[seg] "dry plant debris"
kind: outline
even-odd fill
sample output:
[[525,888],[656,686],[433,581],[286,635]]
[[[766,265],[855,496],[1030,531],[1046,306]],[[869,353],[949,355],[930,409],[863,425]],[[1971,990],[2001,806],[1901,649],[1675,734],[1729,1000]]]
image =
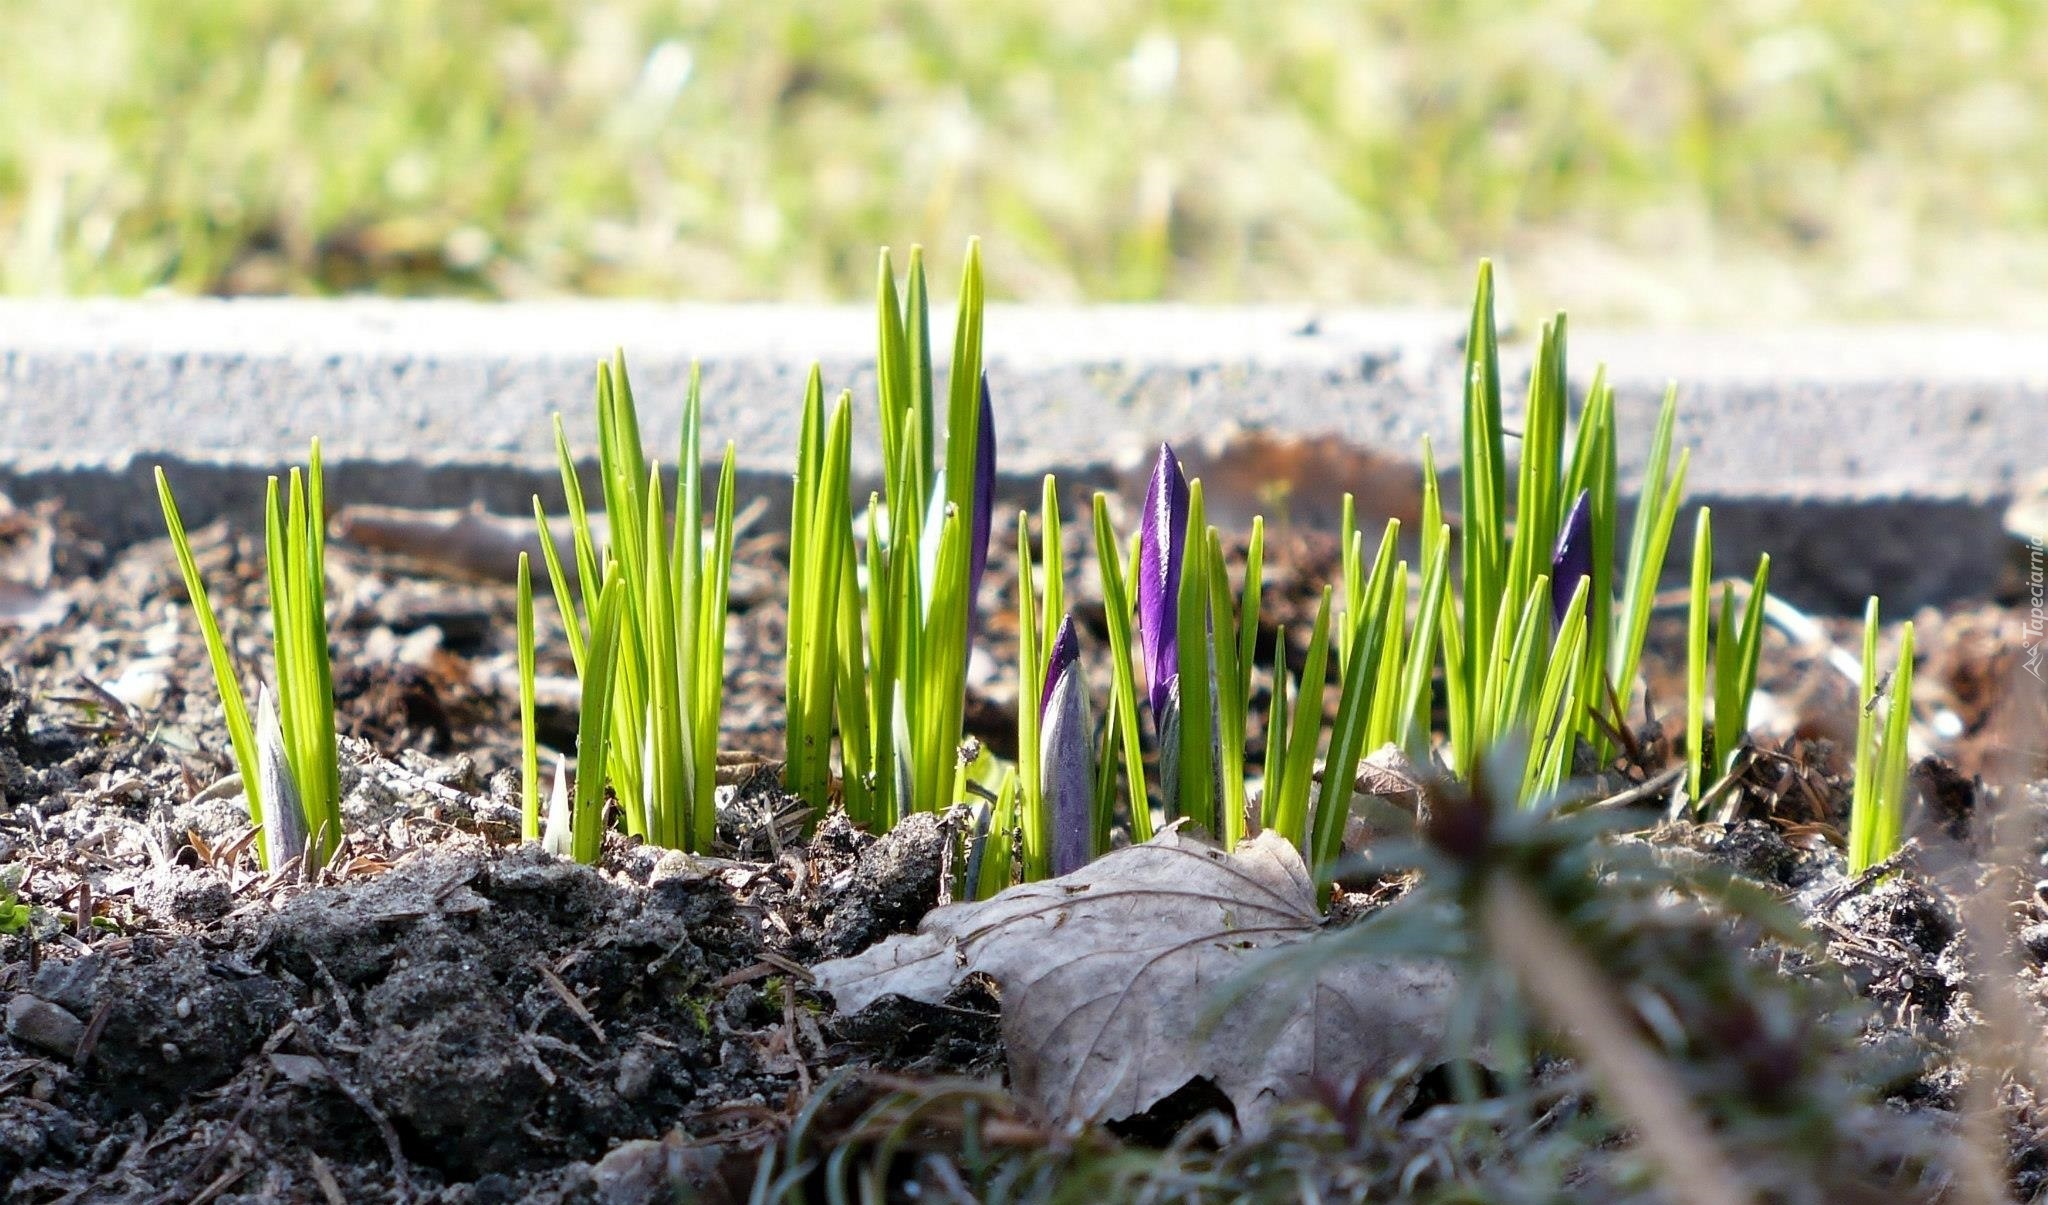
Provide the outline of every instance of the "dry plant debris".
[[1411,1057],[1440,1047],[1452,978],[1440,963],[1363,959],[1325,967],[1276,998],[1241,997],[1220,1014],[1213,1011],[1219,988],[1255,971],[1270,951],[1306,940],[1323,925],[1314,883],[1293,844],[1273,832],[1261,833],[1227,854],[1174,827],[1147,843],[1112,852],[1074,874],[1010,889],[986,901],[951,905],[928,914],[916,933],[893,938],[853,957],[822,962],[812,972],[845,1012],[857,1013],[889,994],[934,1004],[975,974],[993,979],[1003,1000],[1003,1033],[1014,1087],[1046,1115],[1098,1122],[1140,1114],[1196,1079],[1206,1079],[1231,1100],[1240,1126],[1250,1135],[1265,1132],[1277,1104],[1306,1096],[1313,1082],[1347,1082],[1385,1075]]

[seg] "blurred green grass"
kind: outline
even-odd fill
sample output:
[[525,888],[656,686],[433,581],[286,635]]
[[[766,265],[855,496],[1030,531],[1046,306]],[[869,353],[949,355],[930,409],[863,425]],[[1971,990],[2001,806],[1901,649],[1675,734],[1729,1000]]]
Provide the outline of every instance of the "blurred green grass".
[[571,5],[526,0],[0,1],[0,286],[11,292],[383,292],[525,296],[579,293],[737,298],[866,296],[876,244],[924,241],[951,257],[967,233],[984,235],[997,293],[1024,298],[1456,302],[1478,254],[1499,255],[1521,295],[1581,312],[1653,320],[1928,317],[1999,320],[2048,292],[2048,7],[2037,0],[1520,0],[1295,3],[984,0],[973,5],[882,0],[629,0]]

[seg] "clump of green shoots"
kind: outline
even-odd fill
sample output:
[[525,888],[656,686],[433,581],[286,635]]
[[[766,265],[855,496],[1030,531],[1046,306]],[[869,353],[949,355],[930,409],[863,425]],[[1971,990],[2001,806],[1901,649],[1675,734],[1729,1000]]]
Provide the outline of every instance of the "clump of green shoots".
[[[966,673],[993,510],[996,440],[982,359],[983,285],[978,250],[969,245],[944,393],[934,371],[923,255],[914,249],[902,289],[885,250],[879,263],[877,393],[884,483],[858,512],[851,497],[852,393],[829,405],[817,368],[806,389],[792,502],[787,654],[786,785],[819,809],[838,799],[854,821],[875,831],[985,792],[969,889],[1058,873],[1108,848],[1120,817],[1134,840],[1148,839],[1154,824],[1141,712],[1158,750],[1157,806],[1231,843],[1262,826],[1283,831],[1320,868],[1337,859],[1361,764],[1388,746],[1468,779],[1491,749],[1517,749],[1511,791],[1525,801],[1556,791],[1587,746],[1604,761],[1622,741],[1655,593],[1683,496],[1688,454],[1672,452],[1675,398],[1667,394],[1653,437],[1643,493],[1620,565],[1614,392],[1597,373],[1571,428],[1564,317],[1543,327],[1510,477],[1490,268],[1482,264],[1468,340],[1460,533],[1455,541],[1427,440],[1417,573],[1403,555],[1401,523],[1389,520],[1371,554],[1347,496],[1341,535],[1342,579],[1323,592],[1298,681],[1277,664],[1263,725],[1251,713],[1263,584],[1264,522],[1253,520],[1240,588],[1233,590],[1223,534],[1207,522],[1203,487],[1162,447],[1132,542],[1120,540],[1099,493],[1092,514],[1111,662],[1111,691],[1100,728],[1091,722],[1078,637],[1068,618],[1057,482],[1046,478],[1034,558],[1027,516],[1020,516],[1019,765],[971,774],[962,740]],[[697,390],[687,406],[676,536],[664,543],[660,477],[642,458],[622,363],[599,372],[600,456],[612,541],[600,557],[565,443],[558,435],[584,605],[579,614],[552,543],[542,542],[586,692],[578,763],[603,767],[635,835],[700,849],[714,831],[708,769],[715,753],[725,575],[730,563],[730,449],[710,548],[698,555]],[[1690,796],[1732,768],[1757,669],[1767,560],[1737,621],[1731,588],[1712,617],[1706,516],[1696,545]],[[574,823],[578,856],[594,856],[603,778],[579,774]],[[1712,766],[1703,761],[1708,631],[1722,740]],[[528,833],[541,825],[536,754],[523,762]],[[1439,666],[1448,725],[1440,748],[1430,728]],[[1250,765],[1251,734],[1265,732],[1263,766]],[[1334,684],[1337,715],[1324,735],[1325,697]]]
[[[1425,440],[1418,592],[1401,549],[1401,523],[1389,520],[1371,554],[1347,495],[1340,538],[1342,578],[1321,600],[1298,683],[1277,665],[1266,719],[1263,767],[1248,765],[1252,678],[1263,571],[1264,523],[1253,520],[1240,591],[1233,595],[1220,532],[1206,522],[1202,482],[1188,480],[1170,447],[1159,451],[1132,547],[1121,542],[1098,494],[1093,519],[1111,655],[1112,689],[1099,743],[1090,749],[1097,781],[1089,834],[1093,850],[1107,849],[1121,764],[1132,836],[1143,840],[1152,827],[1138,713],[1147,711],[1158,750],[1158,797],[1165,819],[1188,818],[1230,844],[1261,825],[1283,832],[1319,867],[1337,859],[1361,763],[1389,745],[1423,765],[1439,756],[1463,778],[1490,749],[1518,749],[1514,797],[1528,801],[1558,789],[1583,745],[1606,758],[1624,727],[1658,582],[1682,501],[1688,454],[1672,455],[1675,397],[1667,394],[1653,437],[1644,489],[1616,584],[1618,500],[1613,389],[1596,373],[1570,437],[1564,318],[1543,328],[1522,425],[1520,465],[1510,480],[1490,268],[1482,265],[1468,344],[1461,538],[1455,548],[1429,442]],[[994,827],[1021,826],[1028,874],[1044,874],[1060,828],[1040,807],[1050,775],[1029,700],[1046,679],[1037,662],[1060,612],[1057,551],[1048,542],[1043,593],[1033,581],[1025,545],[1024,699],[1019,718],[1022,772],[1010,811],[998,807]],[[1743,716],[1755,680],[1767,562],[1738,625],[1726,591],[1716,655],[1716,702],[1724,715]],[[1435,749],[1430,726],[1433,676],[1443,668],[1448,743]],[[1049,482],[1041,527],[1057,537],[1056,491]],[[1334,678],[1337,714],[1325,735],[1323,702]],[[1723,773],[1740,741],[1738,718],[1723,745]],[[1249,783],[1256,768],[1263,788],[1254,800]]]
[[[1712,592],[1713,547],[1710,508],[1701,508],[1696,519],[1692,561],[1687,656],[1687,798],[1697,807],[1734,771],[1747,728],[1748,712],[1758,674],[1770,564],[1769,555],[1762,556],[1738,622],[1733,583],[1723,583],[1718,608],[1714,606]],[[1708,669],[1712,668],[1713,736],[1710,758],[1707,737]]]
[[235,661],[220,629],[167,478],[160,466],[154,471],[159,499],[191,604],[202,630],[251,818],[262,830],[260,857],[265,868],[277,868],[302,855],[309,867],[323,866],[338,846],[342,835],[332,676],[325,613],[325,510],[320,448],[315,440],[306,470],[291,469],[288,488],[281,490],[279,477],[269,477],[265,503],[267,576],[271,606],[274,684],[262,683],[254,722]]
[[977,628],[976,597],[987,558],[995,476],[995,438],[988,387],[981,370],[984,290],[978,246],[970,244],[963,273],[946,391],[943,459],[922,252],[912,248],[906,287],[900,294],[887,250],[879,263],[877,382],[884,483],[856,525],[850,498],[851,394],[843,392],[828,415],[820,376],[815,368],[807,391],[792,508],[786,783],[793,792],[821,807],[831,794],[830,747],[837,730],[843,804],[853,820],[880,832],[913,812],[941,810],[960,800],[964,787],[961,758],[968,653]]
[[[1632,693],[1658,581],[1683,496],[1689,453],[1671,457],[1676,395],[1668,392],[1652,439],[1648,467],[1623,566],[1617,608],[1614,560],[1618,519],[1614,395],[1603,370],[1596,373],[1568,442],[1567,323],[1562,314],[1542,328],[1521,427],[1521,455],[1511,505],[1491,267],[1482,263],[1468,340],[1463,440],[1461,588],[1445,595],[1443,619],[1449,765],[1463,778],[1511,733],[1528,733],[1530,761],[1521,774],[1523,799],[1555,788],[1570,773],[1575,743],[1582,738],[1604,757],[1626,722],[1622,706]],[[1425,441],[1425,526],[1441,511],[1433,456]],[[1580,514],[1581,534],[1573,541],[1567,525]]]
[[1902,626],[1896,667],[1887,686],[1878,677],[1877,641],[1879,629],[1879,601],[1873,595],[1866,605],[1858,700],[1860,704],[1854,756],[1847,868],[1852,875],[1860,874],[1895,854],[1902,843],[1909,799],[1907,769],[1914,659],[1914,629],[1911,621]]
[[[638,415],[623,355],[598,367],[596,402],[599,432],[599,470],[606,522],[600,542],[559,416],[555,423],[557,452],[573,542],[576,590],[556,550],[539,497],[533,505],[546,565],[582,688],[575,801],[570,825],[576,858],[591,862],[600,851],[605,784],[609,782],[621,806],[628,832],[659,846],[696,851],[708,848],[715,834],[715,770],[724,685],[724,653],[733,544],[735,449],[726,445],[708,529],[705,522],[700,377],[694,367],[685,399],[673,518],[665,501],[661,466],[645,456]],[[526,830],[541,828],[536,755],[529,749],[523,759]],[[521,644],[522,705],[533,690],[531,649]],[[524,626],[530,640],[531,581],[522,590]]]

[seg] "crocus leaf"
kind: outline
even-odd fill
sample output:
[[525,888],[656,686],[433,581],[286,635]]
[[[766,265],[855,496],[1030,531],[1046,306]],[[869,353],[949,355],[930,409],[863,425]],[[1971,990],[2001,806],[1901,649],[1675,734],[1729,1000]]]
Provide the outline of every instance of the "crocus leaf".
[[1050,811],[1053,837],[1051,853],[1052,870],[1055,875],[1069,874],[1086,864],[1090,856],[1094,779],[1092,731],[1085,684],[1079,662],[1079,647],[1071,617],[1062,620],[1048,658],[1040,711],[1040,767],[1045,802]]
[[1218,987],[1262,970],[1268,951],[1307,940],[1320,926],[1314,881],[1292,843],[1270,830],[1225,854],[1175,827],[1146,843],[1111,852],[1072,874],[1007,890],[983,902],[948,905],[929,914],[914,934],[895,937],[860,954],[813,967],[818,983],[850,1014],[889,994],[935,1003],[969,975],[988,974],[1001,990],[1004,1040],[1014,1087],[1048,1116],[1104,1121],[1138,1114],[1200,1076],[1230,1097],[1240,1126],[1254,1136],[1268,1129],[1277,1105],[1304,1097],[1314,1082],[1348,1083],[1388,1073],[1404,1060],[1442,1049],[1453,984],[1447,967],[1423,960],[1346,959],[1321,966],[1284,991],[1218,996]]
[[1145,665],[1149,698],[1156,721],[1162,720],[1169,701],[1169,680],[1177,674],[1178,657],[1177,642],[1179,588],[1185,549],[1183,545],[1189,501],[1188,485],[1179,461],[1170,446],[1163,443],[1148,487],[1140,530],[1140,562],[1137,619],[1141,658]]
[[1592,578],[1594,570],[1592,521],[1589,490],[1582,489],[1577,496],[1561,529],[1551,561],[1550,588],[1554,627],[1561,625],[1572,598],[1582,578]]

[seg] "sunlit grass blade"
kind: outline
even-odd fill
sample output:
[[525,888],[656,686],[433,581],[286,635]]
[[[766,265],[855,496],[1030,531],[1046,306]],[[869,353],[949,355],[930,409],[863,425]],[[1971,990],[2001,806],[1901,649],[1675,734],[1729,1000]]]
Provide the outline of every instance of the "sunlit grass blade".
[[1378,654],[1378,679],[1371,692],[1365,748],[1369,753],[1397,740],[1413,714],[1401,711],[1404,701],[1401,685],[1407,667],[1405,661],[1408,566],[1406,561],[1398,561],[1393,570],[1395,586],[1389,593],[1384,605],[1382,642]]
[[883,247],[879,255],[877,299],[878,334],[877,373],[878,412],[880,420],[885,494],[895,500],[922,494],[921,484],[906,480],[906,476],[916,474],[911,444],[924,417],[916,412],[917,400],[911,388],[911,358],[904,316],[889,250]]
[[1380,654],[1394,590],[1406,590],[1406,582],[1396,582],[1394,571],[1399,522],[1388,522],[1357,615],[1345,615],[1344,622],[1353,626],[1350,656],[1342,666],[1339,711],[1332,727],[1306,855],[1312,867],[1327,867],[1338,855],[1370,722],[1371,693],[1380,680]]
[[534,597],[529,554],[522,551],[518,559],[517,644],[521,730],[521,782],[522,840],[537,841],[541,834],[541,799],[539,793],[539,767],[536,722],[536,663]]
[[[1266,825],[1295,843],[1299,849],[1308,849],[1308,809],[1318,742],[1323,726],[1323,710],[1330,654],[1333,589],[1326,585],[1322,592],[1291,717],[1277,715],[1274,722],[1291,721],[1291,726],[1285,737],[1286,754],[1278,781],[1268,781],[1265,819]],[[1276,665],[1276,678],[1284,678],[1285,664]]]
[[1610,682],[1625,704],[1631,697],[1663,567],[1681,506],[1691,451],[1681,451],[1674,467],[1670,460],[1676,411],[1676,387],[1667,390],[1653,439],[1642,492],[1638,498],[1625,571],[1621,610],[1616,625],[1617,648],[1610,655]]
[[981,416],[982,386],[984,287],[978,239],[970,239],[962,276],[952,357],[949,369],[946,450],[946,499],[965,519],[974,516],[977,459],[980,449],[978,426]]
[[[1464,609],[1461,647],[1475,654],[1465,665],[1468,692],[1484,670],[1481,656],[1505,596],[1507,520],[1505,435],[1503,431],[1498,343],[1493,307],[1493,276],[1491,262],[1481,260],[1466,348],[1462,473],[1462,582]],[[1473,752],[1460,749],[1461,761],[1470,762]]]
[[1027,878],[1042,878],[1049,863],[1051,820],[1044,802],[1044,772],[1041,766],[1040,702],[1045,688],[1046,665],[1039,616],[1039,591],[1035,578],[1028,512],[1019,510],[1017,523],[1018,675],[1017,721],[1019,800]]
[[1262,829],[1271,827],[1285,782],[1290,716],[1290,709],[1286,651],[1288,635],[1283,623],[1276,631],[1276,652],[1271,695],[1266,715],[1264,747],[1260,775],[1260,793],[1257,825]]
[[1522,421],[1518,481],[1515,495],[1508,571],[1503,584],[1503,600],[1522,600],[1535,577],[1546,574],[1565,500],[1559,497],[1562,453],[1567,404],[1565,373],[1566,324],[1563,315],[1543,326]]
[[877,782],[880,777],[876,761],[876,737],[868,681],[879,672],[871,666],[862,630],[863,602],[859,579],[860,567],[851,526],[846,530],[828,537],[841,542],[839,583],[835,592],[834,621],[835,674],[834,705],[840,748],[842,803],[849,815],[866,824],[875,824]]
[[[1758,678],[1763,630],[1763,619],[1768,596],[1770,557],[1765,553],[1760,558],[1740,624],[1734,637],[1734,681],[1728,695],[1729,713],[1740,717],[1727,744],[1716,744],[1720,752],[1718,774],[1724,776],[1731,771],[1738,747],[1746,737],[1748,714]],[[1717,711],[1717,738],[1723,723]],[[1723,623],[1730,618],[1724,614]]]
[[[1529,730],[1542,682],[1550,662],[1549,589],[1547,575],[1532,582],[1520,610],[1503,605],[1498,618],[1496,650],[1502,654],[1494,664],[1488,687],[1489,708],[1485,723],[1487,748],[1492,748],[1500,741],[1519,738]],[[1519,614],[1511,629],[1507,624]]]
[[537,494],[532,496],[532,507],[544,564],[558,612],[562,620],[573,665],[579,673],[584,657],[585,638],[583,624],[564,569],[541,498]]
[[1424,552],[1425,563],[1423,588],[1419,597],[1414,630],[1411,635],[1395,713],[1403,727],[1392,739],[1404,748],[1418,765],[1428,763],[1430,686],[1448,586],[1450,542],[1448,525],[1437,525],[1435,539],[1425,541]]
[[730,440],[724,446],[714,506],[710,563],[697,587],[703,596],[697,614],[694,704],[690,712],[695,750],[693,760],[692,849],[707,850],[716,836],[716,767],[724,699],[725,648],[734,552],[736,513],[736,448]]
[[1755,687],[1762,634],[1762,615],[1768,586],[1769,556],[1762,557],[1743,612],[1739,621],[1734,604],[1734,583],[1724,583],[1714,623],[1713,748],[1712,776],[1716,782],[1728,774],[1747,739],[1748,712]]
[[1250,700],[1263,597],[1265,526],[1263,516],[1254,516],[1247,548],[1244,581],[1237,608],[1239,635],[1237,662],[1239,670],[1238,692],[1241,699]]
[[[620,567],[614,561],[608,568],[598,593],[582,680],[577,743],[577,765],[572,812],[572,850],[575,861],[595,865],[602,851],[606,775],[612,731],[613,681],[628,604]],[[620,801],[630,807],[630,799]]]
[[266,835],[258,853],[268,868],[307,852],[313,867],[324,865],[341,841],[339,761],[334,721],[333,680],[325,617],[324,528],[324,481],[319,441],[314,440],[306,470],[291,469],[287,490],[274,475],[268,480],[265,497],[265,547],[275,685],[259,692],[274,704],[277,727],[268,749],[251,712],[229,649],[221,633],[171,490],[161,468],[156,473],[159,501],[208,654],[251,818]]
[[1693,548],[1687,650],[1687,714],[1686,743],[1688,800],[1695,806],[1700,802],[1706,765],[1705,746],[1710,609],[1712,605],[1711,586],[1712,547],[1710,508],[1702,507],[1697,516]]
[[1521,780],[1519,798],[1526,807],[1557,786],[1570,765],[1578,730],[1577,720],[1580,713],[1575,704],[1576,686],[1586,665],[1582,657],[1587,628],[1586,611],[1591,589],[1590,577],[1581,577],[1557,623],[1557,633],[1534,704],[1523,725],[1530,734],[1528,757]]
[[1860,873],[1876,860],[1871,856],[1876,834],[1882,827],[1875,812],[1882,798],[1876,758],[1877,650],[1879,627],[1879,599],[1872,595],[1866,605],[1857,699],[1858,715],[1852,767],[1852,792],[1848,854],[1851,873]]
[[1883,736],[1880,786],[1883,803],[1877,810],[1877,822],[1873,827],[1872,862],[1891,856],[1902,844],[1909,798],[1907,793],[1908,749],[1912,708],[1915,645],[1914,626],[1910,621],[1902,625],[1896,666],[1893,672]]
[[[1150,811],[1143,769],[1143,758],[1138,715],[1138,695],[1133,664],[1133,608],[1126,584],[1118,543],[1108,517],[1106,496],[1099,492],[1094,495],[1092,514],[1095,542],[1112,669],[1112,698],[1109,715],[1123,756],[1133,841],[1150,840]],[[1098,808],[1104,811],[1113,810],[1113,801],[1099,801]]]
[[831,780],[830,749],[833,731],[838,592],[843,583],[844,532],[850,528],[849,482],[851,435],[851,396],[841,396],[828,421],[825,417],[821,379],[814,366],[808,388],[800,438],[800,458],[793,494],[786,690],[787,709],[785,783],[791,791],[821,810],[828,800]]
[[[1591,587],[1587,612],[1586,664],[1590,668],[1579,693],[1590,696],[1605,694],[1599,685],[1610,672],[1610,652],[1615,642],[1615,540],[1618,521],[1618,476],[1613,392],[1603,366],[1597,370],[1580,416],[1577,441],[1561,498],[1576,499],[1583,493],[1587,498]],[[1581,731],[1605,754],[1605,737],[1582,709]]]
[[324,517],[316,517],[316,507],[325,509],[318,441],[314,442],[307,471],[292,470],[282,499],[277,478],[271,478],[267,495],[266,558],[272,594],[272,624],[277,684],[275,691],[286,745],[307,831],[312,835],[313,865],[323,865],[337,846],[341,835],[340,798],[331,673],[324,607]]
[[257,741],[248,705],[231,653],[221,631],[165,472],[159,466],[154,472],[159,501],[194,616],[198,622],[223,710],[232,750],[253,822],[260,827],[265,822],[257,763]]
[[651,843],[667,848],[684,848],[677,801],[685,795],[687,774],[675,589],[664,532],[666,515],[659,464],[651,464],[644,492],[643,581],[626,584],[639,587],[633,600],[644,647],[643,686],[648,704],[643,729],[643,798],[620,797],[624,808],[642,810],[642,831]]
[[959,791],[959,747],[964,712],[969,610],[970,527],[968,515],[949,504],[941,518],[937,542],[938,554],[929,588],[927,617],[920,640],[922,662],[913,681],[910,714],[913,736],[912,765],[913,794],[908,807],[920,811],[940,811],[954,803]]
[[1177,599],[1166,600],[1177,614],[1177,683],[1175,783],[1171,789],[1177,800],[1178,813],[1214,836],[1222,836],[1217,805],[1219,783],[1216,765],[1213,637],[1207,626],[1209,603],[1209,549],[1202,483],[1197,479],[1189,483],[1187,517],[1182,532],[1182,565]]
[[565,506],[572,534],[572,547],[582,605],[580,610],[567,604],[567,593],[562,584],[559,561],[553,552],[553,544],[536,496],[536,517],[551,564],[551,573],[557,580],[557,595],[565,625],[570,629],[570,644],[578,662],[587,639],[588,620],[595,614],[596,594],[601,582],[597,543],[588,512],[581,480],[566,434],[561,414],[552,417],[559,475],[563,484]]
[[[1219,533],[1214,527],[1207,528],[1203,575],[1208,588],[1207,608],[1212,660],[1211,681],[1216,702],[1212,737],[1213,771],[1217,779],[1218,835],[1226,848],[1232,848],[1245,836],[1247,809],[1245,747],[1247,710],[1246,681],[1239,668],[1239,625],[1235,616]],[[1247,618],[1256,626],[1256,613]]]
[[1880,696],[1880,678],[1878,670],[1879,600],[1873,595],[1866,605],[1858,698],[1859,708],[1854,757],[1847,857],[1849,874],[1858,875],[1896,853],[1903,837],[1907,796],[1907,747],[1909,742],[1914,649],[1913,624],[1902,625],[1897,665],[1891,677],[1888,699]]
[[1015,879],[1014,836],[1017,824],[1018,777],[1014,770],[1005,774],[997,790],[996,800],[990,809],[989,825],[980,842],[974,899],[987,899],[1012,885]]

